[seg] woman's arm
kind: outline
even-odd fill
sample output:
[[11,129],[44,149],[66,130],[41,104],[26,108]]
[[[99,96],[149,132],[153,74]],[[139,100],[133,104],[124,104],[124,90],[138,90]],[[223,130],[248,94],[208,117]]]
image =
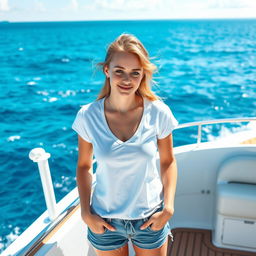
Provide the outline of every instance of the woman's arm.
[[150,225],[153,230],[159,230],[164,227],[164,226],[173,215],[174,213],[174,200],[176,188],[177,178],[177,170],[176,161],[173,152],[172,137],[172,133],[163,139],[158,139],[157,144],[158,142],[158,149],[160,157],[160,170],[161,178],[164,190],[164,208],[161,212],[157,212],[153,214],[149,220],[144,223],[141,227],[141,229],[145,229]]
[[164,189],[164,211],[171,216],[174,214],[174,199],[176,190],[177,176],[177,167],[176,162],[173,151],[172,133],[165,138],[163,139],[158,139],[158,147],[160,159],[160,168],[161,178]]
[[77,168],[76,172],[78,191],[79,192],[81,211],[82,217],[84,217],[90,214],[90,203],[91,191],[93,174],[92,170],[93,154],[93,149],[92,144],[87,142],[84,140],[78,135],[78,146],[79,150],[78,157]]
[[104,232],[106,228],[112,231],[115,231],[115,228],[108,223],[104,221],[101,217],[96,214],[91,213],[90,208],[90,202],[92,187],[93,174],[92,170],[93,156],[93,148],[92,144],[85,141],[78,134],[78,141],[79,151],[77,167],[76,175],[77,179],[77,183],[80,200],[81,212],[81,216],[84,222],[90,227],[93,232],[100,234]]

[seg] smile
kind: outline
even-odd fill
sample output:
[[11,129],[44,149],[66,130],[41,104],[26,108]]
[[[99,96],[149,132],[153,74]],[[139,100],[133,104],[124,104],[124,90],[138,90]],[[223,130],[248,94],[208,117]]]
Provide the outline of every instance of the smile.
[[122,88],[120,89],[128,90],[132,88],[133,87],[126,87],[118,85],[118,87]]

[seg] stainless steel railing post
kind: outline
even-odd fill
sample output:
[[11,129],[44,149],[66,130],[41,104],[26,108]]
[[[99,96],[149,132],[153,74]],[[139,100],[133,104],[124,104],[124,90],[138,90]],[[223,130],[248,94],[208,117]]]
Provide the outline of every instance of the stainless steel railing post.
[[200,123],[198,126],[198,132],[197,143],[199,146],[201,142],[202,130],[202,126]]

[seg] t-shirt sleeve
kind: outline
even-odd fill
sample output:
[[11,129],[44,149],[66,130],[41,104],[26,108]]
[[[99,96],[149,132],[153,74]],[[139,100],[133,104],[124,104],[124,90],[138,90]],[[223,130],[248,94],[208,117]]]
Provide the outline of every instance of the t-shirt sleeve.
[[78,133],[84,140],[90,143],[91,143],[91,140],[88,134],[87,127],[86,129],[87,124],[86,123],[86,119],[85,114],[86,114],[83,108],[81,108],[78,112],[72,125],[72,129]]
[[171,110],[167,105],[163,103],[159,115],[157,139],[162,139],[166,137],[170,134],[171,134],[174,129],[178,126],[178,122],[174,116]]

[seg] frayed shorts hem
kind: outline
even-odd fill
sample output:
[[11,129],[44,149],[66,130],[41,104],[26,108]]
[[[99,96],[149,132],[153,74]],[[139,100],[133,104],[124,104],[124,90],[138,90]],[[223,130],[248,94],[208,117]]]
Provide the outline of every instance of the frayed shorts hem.
[[[118,245],[118,247],[112,247],[114,246],[108,247],[104,246],[106,247],[103,248],[99,246],[92,243],[91,243],[93,247],[99,250],[106,251],[116,250],[121,248],[127,244],[128,244],[128,242],[124,242],[122,245]],[[142,249],[156,249],[161,247],[168,239],[168,236],[161,244],[156,246],[156,247],[149,246],[145,246],[145,245],[133,242],[131,243],[138,247]]]
[[[171,231],[161,242],[160,244],[158,240],[158,242],[155,246],[151,244],[152,245],[144,245],[135,241],[131,240],[132,244],[142,249],[156,249],[161,247],[168,240],[169,234],[171,237],[173,242],[173,237]],[[109,246],[105,246],[103,247],[95,244],[90,241],[90,242],[92,245],[94,247],[99,250],[106,251],[116,250],[121,248],[127,244],[128,244],[129,240],[127,241],[126,241],[120,245],[117,245],[117,247],[113,246],[114,245]]]
[[142,249],[149,249],[147,250],[155,249],[159,248],[164,245],[165,242],[168,241],[168,235],[161,243],[156,245],[157,246],[151,246],[153,245],[149,246],[146,246],[142,244],[140,244],[133,242],[134,245]]
[[96,245],[90,241],[90,242],[94,248],[95,248],[102,251],[109,251],[116,250],[121,248],[127,244],[128,244],[128,241],[126,241],[122,244],[121,245],[117,245],[117,247],[111,246],[113,245],[109,246],[105,246],[103,247]]

